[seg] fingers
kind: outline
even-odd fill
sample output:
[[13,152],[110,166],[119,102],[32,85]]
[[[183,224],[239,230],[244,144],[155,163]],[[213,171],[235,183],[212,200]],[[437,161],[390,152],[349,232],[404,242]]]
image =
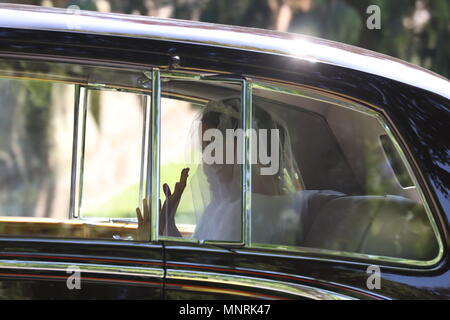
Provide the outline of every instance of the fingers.
[[186,185],[188,176],[189,168],[185,168],[181,171],[180,180],[175,185],[173,193],[172,193],[168,184],[166,183],[163,184],[163,193],[165,194],[166,198],[170,198],[170,197],[183,191]]
[[168,198],[171,196],[171,191],[169,186],[166,182],[163,186],[163,191],[167,199]]
[[163,191],[166,197],[166,199],[163,204],[162,209],[160,207],[160,214],[167,215],[168,220],[174,219],[175,214],[183,192],[184,192],[186,186],[189,170],[189,168],[184,168],[181,172],[180,181],[175,184],[174,189],[172,194],[170,188],[167,183],[163,184]]
[[139,208],[136,208],[137,219],[138,221],[138,225],[142,225],[143,224],[143,220],[141,212]]
[[143,199],[143,212],[144,210],[143,222],[148,222],[150,219],[150,211],[148,206],[148,202],[147,199]]
[[175,185],[175,189],[174,194],[177,194],[177,196],[181,196],[186,186],[187,182],[188,175],[189,171],[189,168],[184,168],[181,172],[180,178],[179,182]]
[[189,172],[190,169],[188,168],[184,168],[181,173],[180,179],[180,183],[185,186],[186,184]]
[[183,169],[180,179],[178,194],[178,197],[182,197],[181,196],[185,189],[187,184],[187,180],[189,171],[189,168],[184,168],[186,169]]

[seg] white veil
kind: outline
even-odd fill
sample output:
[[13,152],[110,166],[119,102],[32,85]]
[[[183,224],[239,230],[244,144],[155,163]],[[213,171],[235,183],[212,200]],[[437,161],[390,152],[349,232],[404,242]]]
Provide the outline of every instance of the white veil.
[[[241,176],[242,160],[237,148],[235,148],[234,164],[226,164],[226,155],[223,155],[223,164],[209,164],[205,161],[203,152],[205,148],[204,133],[206,129],[216,129],[226,138],[228,129],[237,130],[241,128],[240,98],[233,97],[219,101],[209,101],[199,113],[191,128],[191,135],[186,152],[187,161],[190,165],[190,179],[187,186],[191,192],[197,224],[193,237],[198,240],[235,241],[241,241],[241,193],[242,189]],[[295,193],[302,190],[303,186],[295,159],[292,153],[289,132],[286,124],[261,103],[253,102],[253,142],[254,146],[252,153],[254,160],[252,167],[253,184],[252,193],[260,193],[269,196],[277,196]],[[277,155],[278,161],[278,167],[275,173],[271,175],[263,175],[261,169],[268,167],[259,160],[259,149],[265,147],[263,142],[256,146],[260,129],[265,129],[267,133],[267,141],[271,141],[273,133],[278,131],[278,142],[273,149],[270,144],[266,147],[267,154]],[[215,141],[211,139],[206,145]],[[225,150],[225,142],[222,146]],[[237,137],[235,142],[240,141]]]

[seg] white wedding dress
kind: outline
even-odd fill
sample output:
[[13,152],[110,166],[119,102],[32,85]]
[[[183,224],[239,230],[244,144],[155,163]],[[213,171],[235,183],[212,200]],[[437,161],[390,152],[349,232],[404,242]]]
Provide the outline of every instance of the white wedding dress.
[[[251,233],[252,243],[256,243],[280,245],[300,245],[304,237],[304,226],[303,219],[310,209],[311,199],[317,199],[316,204],[317,208],[323,203],[342,194],[337,192],[324,190],[323,191],[311,190],[306,190],[291,194],[283,195],[271,196],[255,193],[252,194],[252,200]],[[241,242],[241,227],[242,223],[241,208],[241,203],[238,199],[232,202],[222,201],[219,203],[211,203],[207,208],[198,223],[194,234],[194,238],[199,240],[232,241]]]

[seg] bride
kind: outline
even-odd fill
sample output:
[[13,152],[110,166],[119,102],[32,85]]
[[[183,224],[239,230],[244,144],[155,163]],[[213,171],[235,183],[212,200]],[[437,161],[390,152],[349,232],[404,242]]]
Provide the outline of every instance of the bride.
[[[194,197],[195,212],[198,222],[192,237],[198,240],[232,241],[240,242],[242,238],[242,185],[241,181],[242,163],[242,156],[239,152],[244,137],[233,136],[233,148],[229,147],[229,140],[222,144],[216,141],[218,136],[230,138],[229,132],[239,132],[241,117],[239,110],[240,98],[231,98],[220,101],[210,101],[200,113],[198,124],[193,130],[191,144],[201,150],[202,156],[195,171],[195,175],[190,179],[189,186]],[[303,183],[294,157],[292,153],[289,132],[285,123],[261,104],[253,103],[253,121],[252,156],[251,224],[252,242],[292,245],[298,245],[303,238],[302,215],[307,209],[308,200],[314,192],[304,190]],[[163,184],[163,191],[166,199],[160,208],[159,225],[160,235],[176,237],[182,237],[175,223],[175,215],[187,183],[190,168],[184,168],[181,173],[180,178],[172,191],[167,183]],[[137,239],[148,241],[150,237],[150,215],[146,201],[144,201],[144,213],[136,209],[138,220]],[[268,159],[275,160],[277,164],[275,172],[267,169]],[[211,161],[206,151],[211,151],[212,144],[215,144],[214,158],[222,161]],[[217,134],[214,139],[204,139],[211,130]],[[264,134],[257,139],[260,132]]]

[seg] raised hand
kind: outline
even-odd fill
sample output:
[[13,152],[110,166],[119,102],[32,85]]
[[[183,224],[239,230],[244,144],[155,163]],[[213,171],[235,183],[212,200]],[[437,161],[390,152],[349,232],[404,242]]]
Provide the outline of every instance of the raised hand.
[[189,170],[189,168],[184,168],[181,173],[180,180],[175,185],[173,193],[171,191],[169,186],[165,183],[163,186],[163,191],[166,197],[166,199],[160,211],[159,222],[159,227],[160,235],[168,236],[181,237],[181,235],[175,223],[175,215],[180,202],[181,198],[186,186]]
[[[159,231],[160,235],[178,237],[182,236],[175,224],[175,214],[186,186],[189,170],[189,168],[184,168],[181,173],[180,180],[175,185],[173,193],[171,191],[169,186],[165,183],[163,186],[163,191],[166,198],[162,207],[160,201]],[[143,215],[138,207],[136,210],[137,218],[138,219],[137,238],[138,241],[149,241],[150,239],[151,226],[150,211],[148,207],[148,203],[146,199],[143,200]]]

